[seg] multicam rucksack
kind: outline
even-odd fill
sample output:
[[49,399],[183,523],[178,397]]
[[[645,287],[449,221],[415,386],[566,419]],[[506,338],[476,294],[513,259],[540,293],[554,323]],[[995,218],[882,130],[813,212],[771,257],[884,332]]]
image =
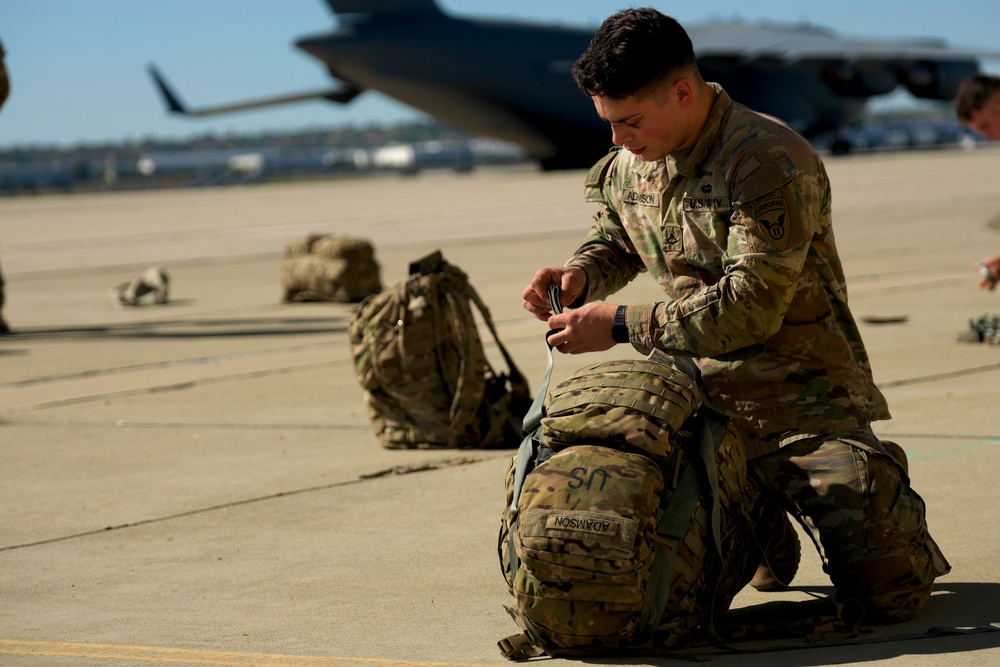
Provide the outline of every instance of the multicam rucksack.
[[516,605],[507,609],[524,632],[500,641],[501,652],[512,660],[538,655],[575,656],[661,652],[678,644],[701,626],[711,627],[712,613],[725,611],[742,584],[753,531],[747,513],[758,493],[747,476],[743,442],[722,416],[699,401],[700,390],[688,375],[671,366],[649,360],[613,361],[585,367],[551,391],[544,417],[542,404],[551,370],[551,349],[549,370],[525,422],[526,436],[508,471],[499,546],[501,567]]
[[380,269],[371,242],[366,239],[351,236],[313,233],[296,240],[285,247],[284,258],[279,270],[283,302],[328,301],[347,303],[358,302],[368,296],[382,291]]
[[[363,301],[351,317],[349,333],[355,373],[365,393],[365,398],[375,435],[385,448],[478,448],[516,446],[523,418],[531,400],[529,387],[498,336],[489,311],[463,272],[436,252],[410,264],[410,276],[393,287]],[[506,374],[495,370],[486,356],[474,316],[473,305],[494,338],[507,366]]]

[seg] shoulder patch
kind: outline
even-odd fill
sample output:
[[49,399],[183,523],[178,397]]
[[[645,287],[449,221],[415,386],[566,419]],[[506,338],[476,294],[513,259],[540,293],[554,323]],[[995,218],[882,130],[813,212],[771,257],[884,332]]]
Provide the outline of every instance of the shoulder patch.
[[617,157],[620,148],[616,146],[611,149],[608,154],[601,158],[588,172],[585,183],[585,188],[599,188],[603,186],[606,176],[615,157]]
[[[773,190],[751,203],[750,216],[750,231],[755,238],[749,239],[753,248],[758,251],[768,251],[768,246],[778,251],[784,251],[789,245],[789,237],[794,235],[794,222],[795,212],[786,202],[786,194],[781,190]],[[754,241],[764,241],[763,245]]]
[[782,155],[771,161],[763,162],[756,156],[750,158],[736,173],[736,186],[742,196],[743,202],[753,200],[778,188],[788,183],[798,171],[797,165],[786,155]]

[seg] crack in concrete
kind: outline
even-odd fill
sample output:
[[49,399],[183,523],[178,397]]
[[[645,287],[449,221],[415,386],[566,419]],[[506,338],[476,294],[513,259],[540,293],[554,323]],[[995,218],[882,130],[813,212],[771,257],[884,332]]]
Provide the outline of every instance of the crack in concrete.
[[279,492],[262,496],[229,502],[159,517],[151,518],[37,541],[0,547],[0,552],[4,552],[56,543],[132,528],[170,521],[221,510],[299,495],[323,491],[355,485],[391,475],[402,475],[449,468],[491,460],[497,456],[464,456],[456,458],[403,466],[396,466],[373,472],[360,474],[357,478],[321,485]]

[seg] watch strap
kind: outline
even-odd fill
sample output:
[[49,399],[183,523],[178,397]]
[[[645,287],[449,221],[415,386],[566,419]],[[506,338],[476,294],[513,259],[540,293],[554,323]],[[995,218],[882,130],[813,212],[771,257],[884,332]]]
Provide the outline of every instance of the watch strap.
[[630,342],[629,332],[626,321],[626,317],[627,305],[619,305],[615,314],[611,331],[613,340],[617,343],[626,343]]

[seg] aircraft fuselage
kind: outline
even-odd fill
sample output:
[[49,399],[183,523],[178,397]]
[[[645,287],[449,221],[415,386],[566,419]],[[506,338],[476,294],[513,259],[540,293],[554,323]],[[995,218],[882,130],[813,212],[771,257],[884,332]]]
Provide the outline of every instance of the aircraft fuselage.
[[[569,69],[588,44],[592,33],[586,30],[467,20],[438,15],[393,22],[345,24],[330,32],[297,40],[296,46],[322,61],[333,76],[357,88],[375,90],[435,117],[442,122],[475,134],[486,135],[517,143],[548,167],[587,166],[600,157],[611,145],[610,129],[596,114],[591,102],[574,84]],[[836,129],[859,117],[866,99],[838,95],[808,68],[768,62],[745,63],[736,59],[702,58],[699,62],[706,79],[720,83],[735,100],[764,113],[783,119],[806,137]]]

